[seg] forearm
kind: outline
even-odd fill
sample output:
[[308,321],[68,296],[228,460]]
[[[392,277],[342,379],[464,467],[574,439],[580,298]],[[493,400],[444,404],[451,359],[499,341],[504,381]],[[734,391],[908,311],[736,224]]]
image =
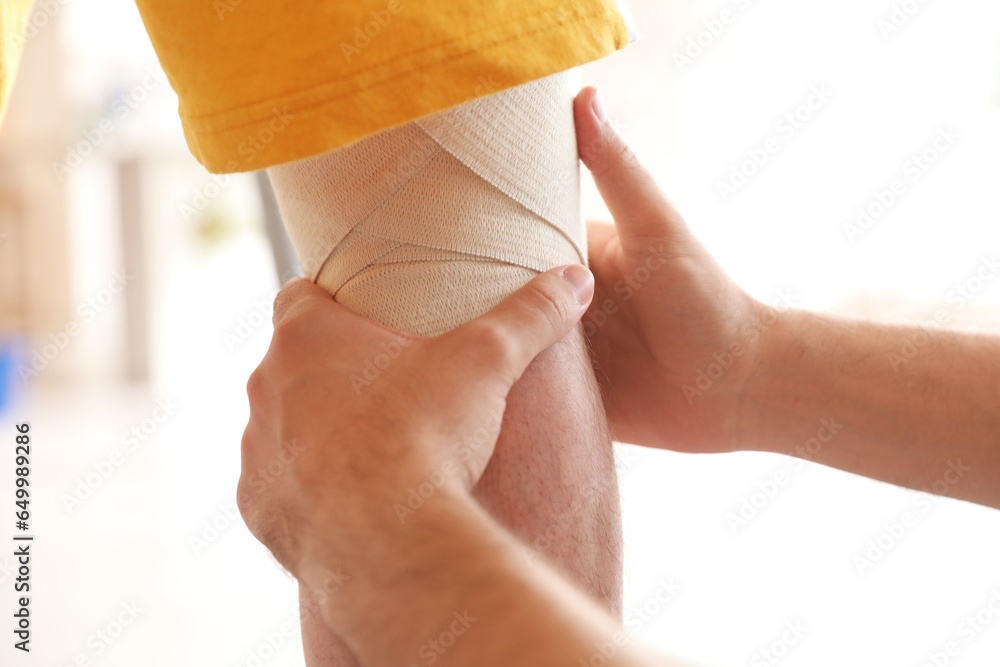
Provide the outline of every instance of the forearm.
[[616,646],[616,656],[607,664],[627,666],[650,665],[626,641],[620,626],[596,605],[542,563],[530,564],[524,559],[521,545],[504,531],[470,498],[443,488],[401,527],[392,512],[383,515],[383,525],[358,527],[359,540],[339,539],[322,558],[310,559],[332,568],[359,573],[344,588],[325,602],[323,610],[330,627],[335,627],[366,667],[426,664],[431,654],[442,667],[471,665],[574,665],[588,661],[601,644]]
[[740,407],[740,441],[743,448],[786,453],[891,483],[1000,508],[1000,338],[970,333],[879,324],[797,311],[785,311],[761,340],[760,361],[745,387]]

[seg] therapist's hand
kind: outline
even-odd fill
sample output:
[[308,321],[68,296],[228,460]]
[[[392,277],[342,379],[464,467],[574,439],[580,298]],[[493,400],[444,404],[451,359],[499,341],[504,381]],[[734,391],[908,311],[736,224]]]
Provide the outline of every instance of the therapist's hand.
[[498,436],[508,392],[535,356],[564,337],[578,322],[593,294],[593,277],[583,266],[546,271],[485,315],[437,338],[406,336],[376,324],[335,303],[326,291],[302,278],[284,287],[275,299],[273,339],[264,359],[247,382],[251,416],[242,441],[242,472],[237,492],[238,506],[250,530],[291,573],[307,581],[310,568],[349,557],[364,558],[358,551],[377,543],[378,527],[402,527],[412,510],[411,494],[464,500],[488,463]]
[[597,281],[596,293],[583,325],[591,341],[614,439],[635,444],[696,452],[732,451],[738,447],[740,392],[754,368],[761,334],[776,317],[775,311],[752,299],[731,280],[694,235],[600,110],[604,104],[594,101],[596,89],[586,87],[575,99],[575,115],[579,152],[615,220],[615,225],[591,223],[589,229],[590,266]]

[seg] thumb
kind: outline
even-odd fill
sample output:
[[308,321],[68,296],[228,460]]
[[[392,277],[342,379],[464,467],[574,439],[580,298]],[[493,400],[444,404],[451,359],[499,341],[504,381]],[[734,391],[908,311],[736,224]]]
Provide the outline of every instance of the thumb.
[[573,103],[580,159],[591,172],[597,187],[615,221],[623,251],[631,255],[647,253],[650,245],[662,243],[685,244],[694,241],[684,221],[660,189],[649,171],[645,169],[608,119],[601,96],[595,87],[587,87],[579,93]]
[[566,336],[582,317],[594,294],[594,279],[589,270],[580,264],[555,268],[540,274],[485,314],[438,337],[436,341],[448,357],[459,362],[466,376],[477,375],[485,379],[497,379],[499,375],[508,386],[513,385],[537,355]]

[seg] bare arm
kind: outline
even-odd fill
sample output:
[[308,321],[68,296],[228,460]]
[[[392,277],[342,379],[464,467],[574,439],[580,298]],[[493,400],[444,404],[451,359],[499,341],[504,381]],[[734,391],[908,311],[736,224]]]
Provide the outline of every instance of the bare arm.
[[[629,667],[656,665],[631,646],[619,624],[590,599],[542,563],[526,563],[519,543],[502,529],[469,497],[442,493],[432,498],[403,530],[391,518],[375,531],[371,525],[354,527],[370,544],[353,550],[342,547],[360,542],[344,539],[322,556],[328,564],[342,563],[346,571],[364,569],[372,575],[360,577],[327,602],[323,614],[353,648],[362,664],[374,666],[425,664],[435,655],[434,664],[447,667],[520,665],[524,667],[589,664],[594,655],[603,655],[613,646],[613,658],[605,664]],[[343,522],[335,527],[342,538],[352,529]]]
[[788,453],[887,482],[1000,508],[1000,337],[963,332],[887,325],[792,311],[781,313],[775,325],[762,336],[757,370],[746,385],[739,413],[745,448]]
[[799,311],[781,311],[765,306],[742,291],[712,258],[609,123],[594,112],[592,88],[578,95],[575,108],[580,153],[615,219],[615,226],[592,224],[590,231],[591,267],[597,280],[596,295],[584,322],[591,335],[610,423],[616,436],[625,442],[692,452],[722,452],[747,449],[787,453],[885,481],[1000,508],[1000,337],[848,320]]

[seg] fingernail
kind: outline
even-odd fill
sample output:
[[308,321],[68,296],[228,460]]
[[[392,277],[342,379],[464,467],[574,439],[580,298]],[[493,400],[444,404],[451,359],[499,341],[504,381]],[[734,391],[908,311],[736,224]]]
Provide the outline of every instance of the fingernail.
[[607,122],[608,120],[606,108],[600,91],[598,88],[592,98],[592,106],[593,112],[596,117],[602,124]]
[[581,265],[568,265],[562,272],[562,276],[572,287],[576,296],[578,304],[582,305],[589,302],[592,296],[594,289],[594,281],[593,276],[587,268]]

